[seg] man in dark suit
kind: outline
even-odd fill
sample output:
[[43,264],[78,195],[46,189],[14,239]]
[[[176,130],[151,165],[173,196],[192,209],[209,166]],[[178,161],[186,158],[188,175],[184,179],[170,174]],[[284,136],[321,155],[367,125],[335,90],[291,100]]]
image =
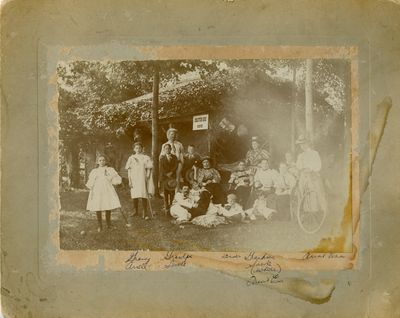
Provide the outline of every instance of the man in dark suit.
[[171,207],[175,192],[175,189],[177,185],[176,177],[176,173],[179,162],[177,157],[171,153],[171,149],[172,149],[170,144],[166,143],[163,147],[163,153],[160,158],[159,164],[160,170],[160,181],[163,188],[164,198],[164,208],[166,213],[169,213],[170,207]]
[[190,184],[196,179],[196,170],[199,166],[201,160],[201,156],[197,153],[194,145],[190,144],[187,149],[187,153],[184,154],[184,161],[183,165],[182,174],[184,178],[184,182],[186,182]]

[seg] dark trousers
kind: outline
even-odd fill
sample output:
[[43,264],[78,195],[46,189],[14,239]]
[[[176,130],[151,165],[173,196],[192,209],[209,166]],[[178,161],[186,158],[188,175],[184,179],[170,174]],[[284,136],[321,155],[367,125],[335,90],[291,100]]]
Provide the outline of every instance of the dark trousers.
[[[138,213],[139,211],[139,198],[134,198],[133,201],[134,215]],[[143,214],[146,215],[147,215],[147,199],[145,198],[140,198],[142,203],[143,210]]]
[[210,183],[205,186],[205,187],[212,195],[212,202],[215,204],[220,204],[224,205],[226,202],[226,196],[221,185],[217,183]]
[[242,186],[238,186],[234,192],[236,195],[238,199],[238,203],[242,206],[244,210],[248,209],[250,207],[249,204],[249,200],[251,189],[250,187]]
[[172,191],[170,190],[164,189],[163,194],[164,192],[164,208],[169,211],[170,208],[172,204],[174,198],[175,192],[173,189]]
[[201,192],[199,201],[197,202],[198,204],[199,205],[195,208],[190,209],[189,212],[191,213],[192,217],[193,218],[201,215],[205,215],[206,214],[211,201],[211,195],[208,191],[205,191]]

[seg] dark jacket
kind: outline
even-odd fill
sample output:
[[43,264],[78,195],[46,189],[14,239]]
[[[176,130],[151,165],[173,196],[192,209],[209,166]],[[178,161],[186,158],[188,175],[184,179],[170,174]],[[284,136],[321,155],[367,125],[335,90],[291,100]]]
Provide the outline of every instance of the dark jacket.
[[187,152],[184,156],[183,171],[189,170],[190,169],[194,166],[200,167],[201,159],[200,155],[198,153],[194,153],[193,155],[194,156],[190,158],[188,153]]
[[[178,160],[176,156],[172,154],[170,155],[170,159],[169,161],[166,155],[162,155],[160,158],[159,162],[160,172],[160,180],[162,181],[166,179],[172,178],[176,178],[176,172],[178,165]],[[172,171],[172,175],[169,177],[166,175]]]

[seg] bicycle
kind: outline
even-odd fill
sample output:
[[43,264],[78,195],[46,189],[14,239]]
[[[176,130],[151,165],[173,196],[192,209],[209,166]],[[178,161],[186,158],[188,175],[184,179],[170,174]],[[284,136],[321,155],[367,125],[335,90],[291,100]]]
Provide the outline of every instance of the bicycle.
[[296,187],[298,191],[298,198],[296,211],[296,218],[298,223],[300,227],[305,233],[310,234],[316,233],[322,226],[325,220],[327,213],[323,198],[321,198],[321,192],[315,189],[318,187],[312,187],[311,183],[316,181],[314,176],[314,181],[309,176],[304,184],[304,188],[301,193],[299,183],[298,181]]

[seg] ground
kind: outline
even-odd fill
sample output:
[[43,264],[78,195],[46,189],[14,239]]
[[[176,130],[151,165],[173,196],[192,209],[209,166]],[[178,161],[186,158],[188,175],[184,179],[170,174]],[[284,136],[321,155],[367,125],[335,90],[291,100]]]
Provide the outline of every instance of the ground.
[[162,199],[152,199],[153,210],[156,214],[155,219],[145,220],[138,216],[131,217],[132,205],[127,191],[123,189],[117,189],[120,198],[123,212],[131,226],[127,226],[122,213],[118,210],[112,211],[112,222],[115,228],[98,233],[96,217],[94,212],[85,211],[88,194],[88,191],[69,191],[60,193],[61,206],[60,221],[60,241],[61,249],[72,250],[95,250],[100,249],[123,250],[175,250],[198,251],[267,251],[299,252],[316,246],[321,238],[334,234],[332,228],[340,222],[340,215],[331,213],[327,218],[321,230],[314,234],[307,234],[302,231],[297,223],[293,221],[268,221],[259,219],[248,224],[239,223],[223,225],[212,228],[206,228],[190,224],[181,226],[171,223],[172,218],[161,213],[162,205]]

